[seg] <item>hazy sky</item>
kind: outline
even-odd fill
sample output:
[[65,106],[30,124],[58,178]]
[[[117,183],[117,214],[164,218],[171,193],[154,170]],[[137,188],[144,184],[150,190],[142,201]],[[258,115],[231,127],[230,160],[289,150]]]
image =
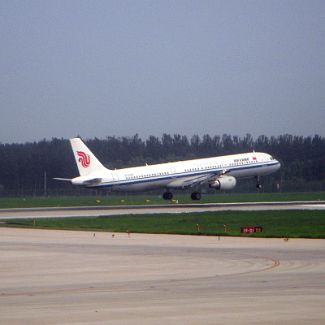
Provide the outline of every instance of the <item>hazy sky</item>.
[[255,137],[262,134],[275,136],[286,133],[301,135],[325,134],[325,1],[284,1],[228,1],[139,1],[65,1],[24,1],[0,0],[0,142],[18,142],[80,135],[85,138],[113,136],[131,136],[137,133],[144,138],[150,135],[160,136],[164,133],[192,135],[208,133],[212,135],[225,133],[240,136],[250,133]]

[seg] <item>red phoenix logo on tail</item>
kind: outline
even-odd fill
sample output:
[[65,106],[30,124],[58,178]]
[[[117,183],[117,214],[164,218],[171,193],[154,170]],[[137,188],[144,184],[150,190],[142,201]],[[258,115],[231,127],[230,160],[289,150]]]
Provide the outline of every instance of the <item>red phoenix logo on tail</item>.
[[81,151],[77,151],[77,154],[79,158],[78,160],[84,168],[85,168],[89,167],[90,163],[90,156],[87,154]]

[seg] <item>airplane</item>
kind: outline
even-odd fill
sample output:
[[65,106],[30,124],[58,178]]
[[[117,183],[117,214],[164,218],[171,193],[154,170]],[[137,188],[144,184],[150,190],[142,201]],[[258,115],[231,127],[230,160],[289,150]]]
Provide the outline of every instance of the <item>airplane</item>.
[[53,178],[56,180],[63,181],[67,181],[74,185],[80,186],[93,189],[106,189],[119,192],[128,191],[141,191],[157,189],[161,188],[165,189],[162,197],[166,200],[172,200],[173,196],[172,190],[177,189],[195,188],[191,194],[192,200],[201,200],[201,192],[196,188],[205,185],[218,190],[232,190],[236,185],[238,178],[256,177],[257,183],[256,188],[261,188],[260,177],[277,171],[281,167],[280,162],[267,153],[258,152],[254,152],[230,155],[208,158],[204,158],[158,164],[112,170],[105,167],[95,156],[84,143],[80,138],[71,138],[70,142],[74,156],[78,169],[80,175],[72,179],[62,178]]

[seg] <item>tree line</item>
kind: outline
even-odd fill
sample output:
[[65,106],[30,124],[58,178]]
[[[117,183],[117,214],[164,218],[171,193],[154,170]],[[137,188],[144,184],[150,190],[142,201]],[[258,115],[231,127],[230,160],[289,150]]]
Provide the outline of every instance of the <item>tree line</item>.
[[[207,134],[202,136],[194,135],[190,137],[178,134],[164,134],[160,137],[150,136],[146,139],[142,139],[137,134],[131,137],[121,137],[109,136],[104,139],[95,138],[84,141],[105,166],[112,169],[173,161],[240,153],[252,151],[260,151],[269,153],[278,159],[282,165],[281,169],[275,174],[264,178],[264,188],[268,191],[298,191],[325,190],[325,138],[318,135],[305,137],[286,134],[275,137],[260,136],[255,139],[249,134],[243,137],[228,135],[229,134],[211,136]],[[77,170],[68,139],[54,139],[35,142],[4,144],[0,142],[0,195],[11,195],[72,194],[80,193],[80,189],[75,189],[69,184],[54,181],[53,177],[62,177],[71,178],[79,175]],[[237,191],[251,191],[255,188],[252,182],[240,182]]]

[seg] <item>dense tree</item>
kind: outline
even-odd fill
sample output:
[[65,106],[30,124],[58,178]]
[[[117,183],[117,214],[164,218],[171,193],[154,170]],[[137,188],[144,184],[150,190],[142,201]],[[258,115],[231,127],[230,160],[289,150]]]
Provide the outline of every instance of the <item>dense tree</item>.
[[[202,136],[194,135],[189,139],[185,135],[175,134],[163,134],[161,138],[152,136],[144,141],[136,134],[132,137],[108,137],[104,139],[93,138],[85,141],[91,149],[108,168],[117,168],[195,158],[245,152],[253,150],[267,152],[278,158],[282,162],[282,167],[279,172],[265,179],[266,190],[277,190],[279,185],[281,190],[325,190],[325,138],[316,135],[312,137],[305,137],[286,134],[276,137],[259,136],[255,141],[249,133],[243,137],[233,136],[227,134],[211,136],[207,134]],[[0,190],[3,195],[43,194],[44,181],[46,177],[48,192],[61,193],[68,190],[76,194],[69,184],[63,184],[52,180],[53,177],[73,177],[77,175],[77,170],[68,140],[53,138],[54,139],[22,144],[0,144]],[[239,184],[237,190],[244,190],[253,189],[254,186],[249,187]]]

